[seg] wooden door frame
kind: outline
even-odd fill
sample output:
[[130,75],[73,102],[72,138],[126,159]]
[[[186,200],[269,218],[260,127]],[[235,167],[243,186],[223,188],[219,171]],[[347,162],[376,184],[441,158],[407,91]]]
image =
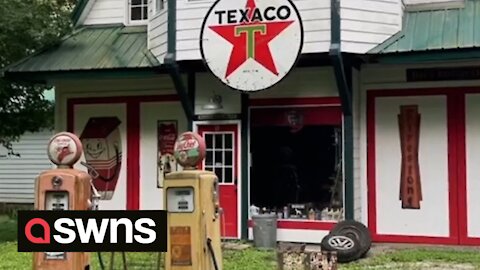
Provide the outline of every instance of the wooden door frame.
[[237,169],[237,236],[230,239],[241,239],[241,231],[242,227],[241,221],[242,207],[241,203],[243,193],[242,192],[242,172],[241,168],[242,164],[241,155],[241,120],[209,120],[207,121],[193,121],[192,130],[194,132],[198,132],[199,126],[204,126],[227,125],[237,125],[237,130],[236,155],[237,165],[236,163]]

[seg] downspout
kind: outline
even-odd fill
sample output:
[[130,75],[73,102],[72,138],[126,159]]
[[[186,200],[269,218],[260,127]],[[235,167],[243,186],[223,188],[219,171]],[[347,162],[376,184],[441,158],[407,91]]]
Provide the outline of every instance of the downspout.
[[[340,4],[340,0],[331,0],[331,41],[329,53],[334,70],[338,90],[341,101],[343,116],[343,127],[344,147],[343,151],[344,177],[345,192],[344,197],[345,219],[350,220],[354,219],[354,198],[353,157],[353,130],[352,107],[352,81],[351,70],[352,66],[344,61],[341,49],[341,25]],[[347,66],[348,70],[345,69]]]
[[189,125],[189,129],[191,130],[191,122],[193,121],[194,113],[193,107],[186,87],[181,75],[176,59],[176,0],[168,0],[167,5],[168,24],[167,29],[168,34],[167,35],[167,53],[164,59],[164,64],[168,70],[174,84],[174,86],[178,94]]
[[249,129],[249,95],[245,93],[241,93],[241,132],[240,136],[241,140],[241,165],[242,163],[241,172],[241,187],[240,185],[241,193],[241,239],[248,240],[248,234],[249,226],[248,228],[249,208],[249,190],[250,192],[249,183],[249,149],[248,145]]

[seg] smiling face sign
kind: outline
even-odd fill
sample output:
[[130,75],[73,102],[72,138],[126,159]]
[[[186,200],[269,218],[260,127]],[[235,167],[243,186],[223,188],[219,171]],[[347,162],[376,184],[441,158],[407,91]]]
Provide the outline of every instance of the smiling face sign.
[[228,86],[234,89],[246,92],[252,92],[266,89],[271,87],[280,81],[290,72],[301,53],[303,42],[303,27],[299,13],[291,0],[218,0],[210,9],[203,23],[201,32],[200,45],[202,57],[212,73]]

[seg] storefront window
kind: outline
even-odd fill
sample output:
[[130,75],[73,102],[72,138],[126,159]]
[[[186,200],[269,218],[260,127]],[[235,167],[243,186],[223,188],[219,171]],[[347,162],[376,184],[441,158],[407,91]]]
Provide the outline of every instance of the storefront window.
[[[283,112],[259,112],[252,115],[253,123],[250,131],[251,147],[250,203],[255,207],[259,207],[261,211],[277,214],[279,218],[286,219],[336,221],[343,219],[343,185],[341,149],[342,143],[341,126],[332,122],[320,120],[314,122],[307,111],[286,111],[284,121],[280,119]],[[265,115],[275,115],[275,121],[268,120]],[[255,121],[256,115],[264,120]]]

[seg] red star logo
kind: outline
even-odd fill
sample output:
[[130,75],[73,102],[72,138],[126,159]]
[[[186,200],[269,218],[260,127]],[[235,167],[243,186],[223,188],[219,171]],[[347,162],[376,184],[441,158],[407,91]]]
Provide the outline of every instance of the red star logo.
[[233,48],[230,57],[225,76],[227,78],[249,59],[253,59],[274,74],[278,75],[277,69],[273,60],[271,52],[268,44],[295,21],[264,22],[252,21],[254,10],[256,7],[255,0],[247,0],[246,9],[248,9],[248,17],[250,22],[231,25],[227,25],[209,26],[210,29],[232,44]]

